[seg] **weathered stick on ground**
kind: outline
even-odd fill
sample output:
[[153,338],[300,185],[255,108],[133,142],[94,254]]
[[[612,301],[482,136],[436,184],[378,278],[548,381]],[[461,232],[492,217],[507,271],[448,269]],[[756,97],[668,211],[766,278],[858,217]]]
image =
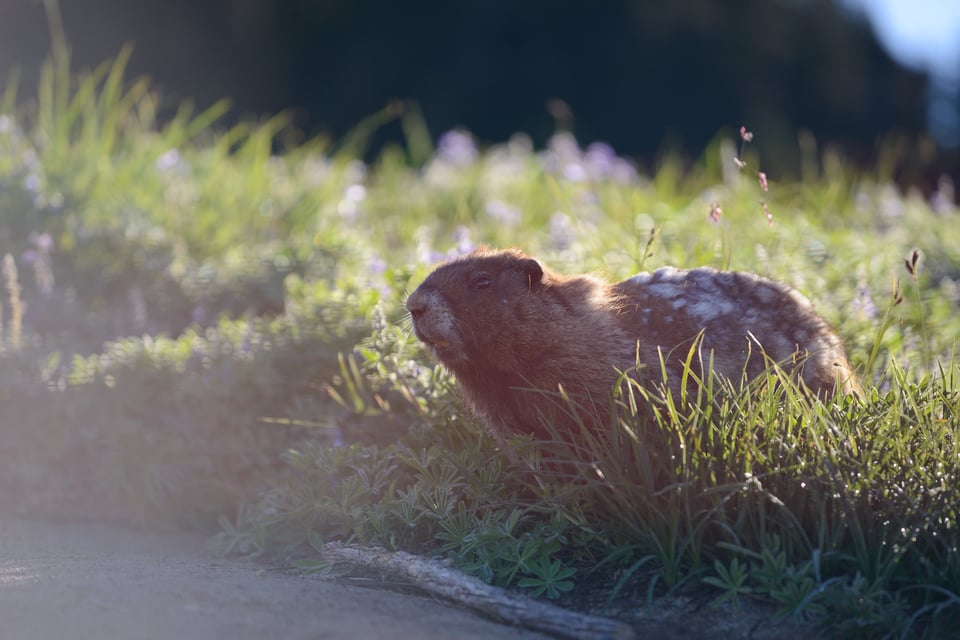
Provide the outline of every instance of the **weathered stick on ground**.
[[429,593],[463,605],[501,622],[571,640],[627,640],[634,637],[631,627],[624,623],[600,617],[579,614],[489,585],[436,560],[416,556],[401,551],[391,552],[384,549],[351,546],[338,543],[326,543],[323,548],[323,557],[332,564],[344,563],[385,573],[407,581]]

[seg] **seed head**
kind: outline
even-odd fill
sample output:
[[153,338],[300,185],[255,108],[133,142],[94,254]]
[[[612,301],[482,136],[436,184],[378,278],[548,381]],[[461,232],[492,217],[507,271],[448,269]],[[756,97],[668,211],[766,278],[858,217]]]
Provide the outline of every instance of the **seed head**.
[[920,256],[919,250],[913,249],[910,259],[905,259],[905,266],[911,276],[915,276]]

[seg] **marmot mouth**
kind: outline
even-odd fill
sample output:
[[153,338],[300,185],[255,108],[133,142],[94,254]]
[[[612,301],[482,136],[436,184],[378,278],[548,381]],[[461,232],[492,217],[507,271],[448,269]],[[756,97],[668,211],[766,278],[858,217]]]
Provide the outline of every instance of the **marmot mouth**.
[[421,331],[418,327],[415,327],[415,332],[419,340],[432,349],[447,349],[450,345],[449,341],[438,338],[434,338]]
[[449,340],[438,338],[420,338],[434,358],[444,363],[448,363],[459,360],[462,356],[459,351]]

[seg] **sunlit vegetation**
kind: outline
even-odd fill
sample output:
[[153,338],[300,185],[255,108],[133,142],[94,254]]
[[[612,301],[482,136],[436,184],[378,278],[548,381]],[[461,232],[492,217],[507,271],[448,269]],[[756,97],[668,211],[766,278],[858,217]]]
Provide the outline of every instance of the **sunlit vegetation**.
[[[757,177],[764,159],[738,152],[734,127],[690,167],[667,155],[648,173],[600,143],[583,147],[571,134],[559,133],[541,150],[522,135],[481,149],[467,131],[447,132],[435,145],[413,107],[373,115],[348,142],[288,145],[284,118],[226,128],[217,124],[223,108],[158,117],[160,101],[145,82],[124,80],[125,55],[84,76],[70,74],[63,58],[47,66],[36,97],[18,96],[12,79],[0,104],[0,251],[3,255],[0,504],[30,512],[213,527],[221,550],[237,553],[282,553],[308,568],[322,567],[317,540],[345,540],[444,557],[483,580],[577,606],[577,594],[604,584],[605,596],[636,606],[692,585],[711,590],[718,607],[773,602],[780,614],[841,637],[939,636],[960,621],[960,473],[957,337],[960,333],[960,225],[952,187],[946,180],[932,197],[899,190],[883,170],[859,171],[831,150],[811,151],[803,183]],[[535,442],[517,437],[506,456],[459,401],[453,380],[415,342],[403,313],[403,299],[438,261],[481,244],[522,247],[561,272],[596,272],[613,279],[667,264],[750,270],[791,283],[811,298],[844,338],[866,395],[811,405],[786,382],[734,391],[718,380],[698,393],[666,398],[634,386],[622,393],[608,428]],[[360,159],[366,137],[384,119],[400,117],[409,140],[367,164]]]

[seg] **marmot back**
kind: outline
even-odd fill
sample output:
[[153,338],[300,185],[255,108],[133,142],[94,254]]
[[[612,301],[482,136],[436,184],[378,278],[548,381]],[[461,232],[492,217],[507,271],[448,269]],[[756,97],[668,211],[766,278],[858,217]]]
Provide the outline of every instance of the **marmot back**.
[[438,267],[406,300],[417,336],[456,377],[469,403],[486,419],[495,436],[517,431],[545,435],[543,420],[570,422],[554,396],[561,389],[580,409],[581,419],[589,421],[607,413],[611,391],[624,370],[650,385],[662,384],[662,362],[666,365],[667,383],[674,392],[679,391],[681,373],[692,345],[699,339],[699,356],[692,365],[699,376],[712,361],[714,372],[733,380],[754,378],[773,361],[798,375],[811,392],[821,397],[833,393],[838,383],[846,394],[860,392],[839,339],[804,297],[786,285],[754,275],[703,268],[688,271],[665,268],[611,285],[590,276],[561,276],[519,251],[479,250]]

